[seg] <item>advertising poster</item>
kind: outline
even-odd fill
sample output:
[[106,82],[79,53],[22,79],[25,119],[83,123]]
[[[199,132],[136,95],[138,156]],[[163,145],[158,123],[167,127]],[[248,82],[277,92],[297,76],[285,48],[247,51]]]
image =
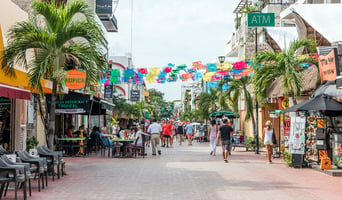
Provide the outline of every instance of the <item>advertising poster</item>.
[[304,116],[292,116],[291,119],[290,135],[289,142],[289,147],[290,153],[295,154],[304,154],[305,152],[305,125],[306,121]]
[[284,125],[283,123],[284,129],[284,143],[285,147],[289,147],[289,139],[290,135],[291,119],[287,116],[285,116]]

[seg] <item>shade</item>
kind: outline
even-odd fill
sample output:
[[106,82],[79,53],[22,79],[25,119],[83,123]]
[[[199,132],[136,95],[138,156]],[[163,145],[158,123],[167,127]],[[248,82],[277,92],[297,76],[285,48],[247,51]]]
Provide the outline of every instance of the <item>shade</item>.
[[338,112],[342,111],[342,103],[340,103],[334,100],[330,97],[325,95],[318,95],[308,100],[282,111],[283,113],[285,112],[304,111],[314,110],[319,111],[323,111]]
[[1,84],[0,85],[0,96],[1,96],[9,98],[18,99],[29,100],[31,99],[31,95],[29,90],[27,90],[19,88],[9,86]]
[[233,118],[238,118],[240,117],[239,114],[234,113],[229,111],[216,111],[218,112],[214,112],[209,115],[211,117],[224,118],[222,117]]

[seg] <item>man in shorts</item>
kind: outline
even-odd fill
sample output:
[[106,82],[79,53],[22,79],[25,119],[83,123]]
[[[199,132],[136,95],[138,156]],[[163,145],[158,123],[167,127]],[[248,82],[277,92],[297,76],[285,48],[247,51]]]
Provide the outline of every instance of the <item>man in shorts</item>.
[[170,121],[167,118],[166,123],[163,127],[162,130],[163,128],[163,136],[164,146],[165,148],[165,142],[166,144],[168,149],[170,141],[170,135],[172,126]]
[[228,153],[230,146],[230,136],[233,131],[233,128],[228,124],[228,120],[227,119],[223,119],[223,124],[220,126],[217,137],[217,143],[219,142],[219,138],[221,138],[222,152],[224,162],[228,163]]

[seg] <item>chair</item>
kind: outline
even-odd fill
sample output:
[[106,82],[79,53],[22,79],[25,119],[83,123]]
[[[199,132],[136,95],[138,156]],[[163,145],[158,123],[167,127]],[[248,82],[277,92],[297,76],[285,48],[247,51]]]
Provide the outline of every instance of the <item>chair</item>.
[[[57,154],[60,167],[61,167],[61,166],[63,162],[63,152],[61,151],[55,151],[51,150],[46,146],[42,146],[40,147],[46,151],[46,152],[53,153]],[[59,171],[60,171],[64,170],[61,168],[58,170],[58,173],[60,173]],[[58,175],[58,179],[60,178],[60,174],[59,174]],[[63,175],[65,174],[61,173],[62,177]]]
[[102,142],[101,146],[100,150],[101,148],[101,156],[104,156],[105,155],[105,151],[107,147],[108,149],[108,158],[110,158],[110,152],[113,151],[113,145],[109,139],[107,138],[109,137],[102,137],[102,135],[100,135],[100,138]]
[[137,152],[140,152],[142,155],[144,159],[145,153],[145,146],[143,141],[143,143],[140,147],[140,145],[137,145],[137,143],[139,139],[139,137],[138,137],[135,142],[133,147],[132,148],[132,149],[134,152],[135,159],[137,156]]
[[[44,157],[36,157],[32,156],[26,151],[22,151],[27,158],[32,159],[39,159],[37,160],[41,159],[43,164],[43,166],[42,164],[44,170],[43,177],[41,177],[44,178],[44,174],[45,176],[45,182],[45,186],[48,186],[47,172],[48,170],[47,159]],[[43,183],[42,186],[43,190],[44,188],[44,181],[43,181],[44,179],[43,179],[42,179],[42,183]]]
[[6,155],[2,155],[1,158],[3,161],[10,165],[24,166],[25,168],[26,180],[29,180],[29,194],[31,197],[31,179],[34,178],[31,173],[30,169],[30,165],[29,163],[15,162],[7,157]]
[[12,153],[6,150],[1,146],[0,147],[0,155],[9,154],[10,154]]
[[[27,156],[24,152],[28,153],[25,151],[19,151],[18,153],[17,151],[17,156],[18,156],[21,162],[28,163],[30,164],[30,170],[32,174],[35,174],[35,178],[38,174],[38,190],[40,193],[40,181],[42,181],[42,187],[44,190],[44,176],[45,172],[44,163],[44,159],[42,158],[32,158]],[[46,182],[47,184],[47,180],[46,178]]]
[[[8,186],[10,182],[14,182],[15,186],[15,200],[17,200],[17,193],[18,187],[20,183],[23,183],[24,189],[23,187],[23,192],[24,200],[28,199],[27,198],[26,178],[26,173],[25,168],[22,164],[21,166],[17,165],[12,165],[8,164],[1,159],[0,160],[0,182],[1,186],[0,191],[0,197],[1,199],[4,189],[5,189],[4,197],[6,196],[8,188]],[[6,184],[6,189],[5,187]]]
[[58,153],[51,152],[47,152],[46,150],[41,147],[38,147],[37,150],[40,157],[45,157],[47,160],[48,167],[48,171],[52,172],[53,180],[54,182],[55,173],[56,175],[55,168],[56,165],[57,169],[57,178],[61,177],[60,176],[60,164],[58,156]]

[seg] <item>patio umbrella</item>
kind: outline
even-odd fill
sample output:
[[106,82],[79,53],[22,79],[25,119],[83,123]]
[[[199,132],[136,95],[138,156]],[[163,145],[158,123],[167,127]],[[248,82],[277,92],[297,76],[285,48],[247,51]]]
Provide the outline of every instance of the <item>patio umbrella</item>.
[[319,95],[310,99],[299,104],[293,106],[287,109],[282,111],[283,113],[285,112],[304,111],[314,110],[321,111],[340,112],[342,111],[342,103],[340,103],[334,100],[330,97],[326,95]]
[[236,114],[232,112],[228,111],[216,111],[218,112],[214,112],[209,115],[211,117],[216,117],[221,118],[225,117],[230,118],[238,118],[240,117],[239,114]]

